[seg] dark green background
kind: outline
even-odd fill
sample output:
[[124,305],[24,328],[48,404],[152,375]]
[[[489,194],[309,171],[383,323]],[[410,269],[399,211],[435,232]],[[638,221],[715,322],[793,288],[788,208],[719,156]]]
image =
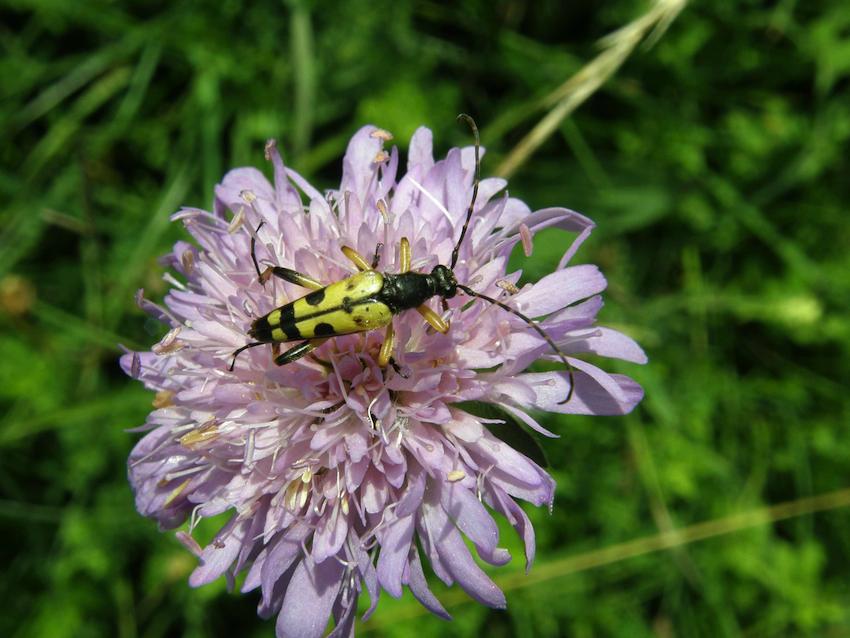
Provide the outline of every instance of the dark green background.
[[[538,561],[529,578],[521,576],[521,559],[494,574],[508,588],[508,612],[484,610],[457,591],[435,588],[457,619],[450,625],[424,614],[413,600],[384,597],[374,619],[359,628],[360,635],[619,636],[850,636],[850,519],[847,496],[829,494],[850,485],[850,256],[850,160],[850,4],[845,0],[758,2],[692,2],[653,48],[639,47],[616,76],[564,123],[513,177],[510,190],[536,208],[563,204],[589,214],[600,226],[576,260],[600,264],[610,281],[601,321],[635,336],[651,356],[648,367],[610,364],[646,387],[645,402],[626,418],[564,418],[545,421],[563,437],[545,444],[559,488],[553,513],[532,511],[539,538]],[[134,511],[124,462],[153,397],[118,371],[116,342],[145,349],[164,332],[136,309],[132,294],[141,286],[156,300],[166,291],[156,259],[184,232],[166,218],[182,204],[210,206],[213,186],[230,166],[264,165],[263,142],[276,136],[288,162],[324,189],[337,185],[347,138],[365,122],[391,129],[403,151],[416,125],[433,127],[437,153],[470,140],[454,117],[461,110],[475,115],[489,151],[482,170],[488,175],[543,115],[538,102],[597,53],[596,40],[648,10],[645,2],[467,2],[451,9],[438,2],[85,2],[4,0],[0,5],[0,461],[0,636],[271,636],[274,625],[255,619],[256,595],[227,595],[222,582],[192,591],[185,582],[195,558]],[[717,518],[717,537],[643,555],[625,542]],[[756,525],[727,516],[824,493],[819,512]],[[525,273],[532,280],[553,267],[565,237],[550,233],[541,235]],[[508,529],[503,536],[517,556],[516,538]]]

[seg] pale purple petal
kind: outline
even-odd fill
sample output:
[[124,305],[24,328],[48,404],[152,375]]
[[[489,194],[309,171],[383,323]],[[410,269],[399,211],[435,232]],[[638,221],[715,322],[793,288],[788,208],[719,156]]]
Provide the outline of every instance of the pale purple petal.
[[408,565],[408,578],[407,583],[417,600],[430,611],[446,620],[451,620],[451,616],[431,591],[428,586],[416,548],[411,549],[411,556]]
[[[338,614],[336,610],[342,606],[337,603],[334,610],[335,626],[333,630],[328,634],[328,638],[346,638],[354,636],[356,608],[353,604],[341,610]],[[366,618],[366,614],[364,614],[364,621]]]
[[607,374],[596,368],[598,378],[607,378],[603,385],[597,379],[581,372],[575,372],[576,389],[572,399],[567,403],[561,403],[567,395],[569,386],[566,372],[530,373],[522,376],[535,385],[536,395],[533,407],[551,412],[574,414],[620,415],[629,413],[643,397],[643,391],[637,383],[625,376],[616,374]]
[[536,551],[536,542],[534,529],[527,515],[519,505],[499,488],[492,486],[488,489],[488,493],[493,495],[491,503],[494,508],[505,516],[523,540],[526,559],[526,573],[530,570]]
[[597,267],[592,265],[571,266],[545,276],[531,287],[515,295],[512,299],[512,304],[528,315],[534,317],[543,316],[561,309],[569,305],[597,294],[604,290],[607,285],[606,280]]
[[409,173],[425,174],[434,166],[433,151],[433,135],[429,128],[422,127],[418,127],[411,138],[409,149],[407,169]]
[[276,630],[278,638],[321,638],[329,621],[334,603],[341,584],[340,578],[344,570],[342,564],[333,558],[317,564],[307,557],[297,566],[287,589],[282,608],[277,620]]
[[[363,618],[364,622],[376,609],[378,605],[380,596],[380,589],[377,570],[373,562],[372,557],[363,547],[359,535],[353,531],[349,535],[347,546],[346,546],[350,556],[357,565],[360,571],[367,592],[371,600],[370,606],[364,613]],[[356,609],[356,596],[350,596],[350,602],[349,607],[352,611]]]
[[315,534],[313,536],[313,558],[319,562],[337,555],[348,534],[348,521],[339,506],[335,506],[332,513],[321,520]]
[[496,608],[504,608],[506,604],[504,595],[491,579],[477,566],[457,529],[439,504],[433,505],[426,502],[423,507],[427,524],[433,535],[436,550],[450,574],[469,595],[483,604]]
[[549,438],[559,438],[560,435],[554,433],[540,425],[532,416],[520,410],[509,404],[501,402],[497,402],[497,405],[519,419],[535,431]]
[[382,587],[392,596],[398,598],[402,593],[402,579],[404,568],[408,561],[408,556],[415,526],[413,516],[411,515],[389,524],[381,535],[381,550],[377,565],[378,578]]
[[[368,199],[368,191],[370,186],[376,178],[377,168],[375,160],[383,146],[382,140],[374,135],[376,127],[372,126],[364,126],[354,135],[349,143],[343,162],[343,173],[341,191],[352,193],[361,205],[365,205]],[[355,221],[353,225],[360,226]]]
[[278,149],[276,140],[272,139],[266,143],[265,155],[267,159],[272,163],[274,175],[274,188],[278,207],[282,209],[299,206],[301,202],[300,198],[295,190],[290,183],[288,177],[288,172]]
[[220,576],[229,568],[241,549],[246,529],[250,523],[250,520],[238,521],[234,518],[216,537],[214,541],[204,548],[200,557],[201,565],[192,572],[189,579],[190,584],[195,587],[211,582]]
[[491,554],[496,548],[499,536],[496,523],[490,514],[473,493],[458,483],[441,484],[440,485],[442,507],[460,530],[484,553]]
[[261,171],[254,168],[241,168],[232,170],[225,175],[220,185],[216,186],[215,191],[216,199],[225,207],[232,210],[236,210],[247,205],[242,194],[247,191],[253,193],[256,197],[271,200],[275,200],[275,193],[273,188]]
[[630,337],[612,329],[597,326],[594,330],[594,335],[581,343],[570,343],[570,350],[578,352],[589,352],[601,356],[619,359],[641,364],[647,363],[648,359],[642,348]]

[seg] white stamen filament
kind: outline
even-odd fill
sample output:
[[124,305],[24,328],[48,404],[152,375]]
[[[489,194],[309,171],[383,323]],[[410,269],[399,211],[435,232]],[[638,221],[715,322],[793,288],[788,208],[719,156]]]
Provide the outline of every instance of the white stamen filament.
[[408,176],[411,182],[440,210],[452,225],[454,221],[448,210],[428,191],[411,176],[409,174]]
[[190,475],[202,471],[208,467],[201,464],[201,466],[196,466],[179,471],[169,473],[165,475],[165,480],[170,481],[180,477]]
[[195,528],[200,522],[204,517],[200,514],[200,510],[204,507],[204,504],[197,504],[193,509],[190,516],[189,523],[189,534],[191,534]]
[[174,277],[170,272],[165,272],[162,277],[163,281],[183,291],[188,290],[186,286],[181,282]]
[[256,429],[253,428],[248,430],[247,440],[244,453],[244,463],[246,467],[245,470],[251,470],[254,464],[253,460],[255,445],[255,441]]
[[483,489],[486,478],[495,465],[490,465],[484,472],[480,472],[476,478],[476,494],[479,501],[483,503]]
[[233,234],[238,231],[243,224],[245,219],[245,210],[243,206],[240,206],[238,212],[233,218],[228,226],[227,230],[229,234]]

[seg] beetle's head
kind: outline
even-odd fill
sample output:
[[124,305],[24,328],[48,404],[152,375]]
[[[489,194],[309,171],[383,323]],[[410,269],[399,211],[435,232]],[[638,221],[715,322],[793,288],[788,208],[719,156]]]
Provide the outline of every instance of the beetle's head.
[[446,266],[440,264],[434,267],[430,275],[436,283],[436,293],[443,298],[451,298],[455,296],[457,291],[457,282],[454,274],[452,270]]

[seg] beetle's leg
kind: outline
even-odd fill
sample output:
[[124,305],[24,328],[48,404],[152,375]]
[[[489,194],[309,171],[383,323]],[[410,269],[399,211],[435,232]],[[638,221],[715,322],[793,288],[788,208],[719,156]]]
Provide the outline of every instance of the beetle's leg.
[[329,371],[333,371],[334,368],[332,363],[330,361],[323,359],[319,357],[314,353],[310,353],[309,358],[311,359],[324,368]]
[[395,344],[395,334],[393,324],[391,321],[386,329],[384,342],[381,347],[378,359],[378,365],[381,367],[386,367],[391,359]]
[[416,308],[417,312],[437,331],[444,334],[448,332],[450,327],[449,322],[442,317],[428,306],[423,304]]
[[383,242],[377,242],[371,265],[371,269],[375,270],[379,264],[382,250],[383,248]]
[[[328,361],[321,359],[313,352],[311,352],[309,357],[324,367],[333,370],[333,365]],[[329,338],[322,338],[318,339],[313,339],[309,342],[314,345],[314,349],[319,347],[329,340]]]
[[343,246],[341,249],[347,258],[354,263],[358,270],[363,271],[371,270],[370,264],[357,252],[352,248],[348,246]]
[[316,290],[323,288],[324,285],[308,276],[288,268],[276,266],[269,266],[261,272],[256,255],[256,235],[263,226],[265,222],[261,222],[251,237],[251,258],[258,276],[258,281],[263,285],[269,280],[272,275],[276,276],[289,282],[309,289]]
[[409,240],[405,237],[402,237],[400,241],[399,250],[399,260],[400,272],[403,273],[410,270],[411,262],[411,252]]
[[308,276],[288,268],[276,266],[268,266],[260,275],[259,280],[263,285],[273,275],[291,283],[313,290],[318,290],[325,287],[323,284]]
[[391,322],[387,327],[384,342],[381,347],[378,359],[378,365],[383,368],[389,365],[393,368],[395,372],[405,379],[409,378],[409,373],[405,372],[397,363],[393,357],[392,353],[395,347],[396,339],[393,325]]
[[410,378],[409,372],[405,372],[397,363],[391,355],[388,361],[389,365],[393,368],[396,373],[403,378],[406,379]]
[[[448,321],[444,319],[425,304],[416,308],[420,315],[437,331],[444,334],[448,332],[450,326]],[[406,237],[402,237],[400,243],[400,272],[405,272],[409,271],[411,264],[411,251],[409,241]],[[442,299],[444,310],[447,309],[447,303],[445,299]]]
[[292,362],[308,354],[324,343],[328,339],[313,339],[315,340],[305,341],[291,348],[274,358],[275,365],[282,366]]

